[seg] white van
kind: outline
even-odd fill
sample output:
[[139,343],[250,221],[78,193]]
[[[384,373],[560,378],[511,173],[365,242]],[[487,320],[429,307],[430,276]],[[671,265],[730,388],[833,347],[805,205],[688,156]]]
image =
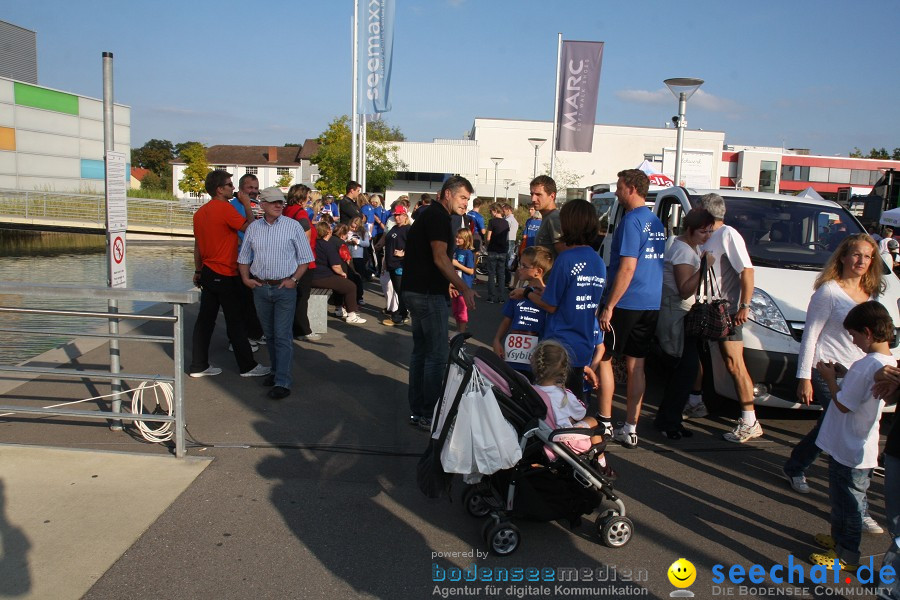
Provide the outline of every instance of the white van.
[[[725,223],[735,228],[743,237],[754,266],[755,290],[751,301],[750,320],[743,328],[745,361],[754,385],[755,404],[794,408],[808,408],[796,399],[796,367],[808,304],[813,292],[813,283],[836,246],[847,235],[864,232],[861,225],[847,210],[833,201],[804,199],[778,194],[729,190],[711,190],[671,187],[657,193],[653,210],[665,227],[668,247],[673,237],[682,233],[682,218],[706,193],[715,192],[724,198],[726,206]],[[724,366],[716,344],[711,344],[712,377],[717,394],[736,400],[733,383]],[[886,292],[879,300],[888,310],[897,326],[900,322],[900,280],[885,266]],[[609,208],[609,232],[599,250],[608,265],[612,234],[624,211],[617,201]],[[896,336],[891,349],[896,357],[900,357],[897,345],[900,336]]]

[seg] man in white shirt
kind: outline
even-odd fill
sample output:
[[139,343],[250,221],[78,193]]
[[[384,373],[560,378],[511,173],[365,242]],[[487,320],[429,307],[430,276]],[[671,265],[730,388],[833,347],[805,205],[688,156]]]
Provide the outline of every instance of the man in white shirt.
[[756,417],[753,400],[753,383],[744,363],[743,352],[742,327],[750,317],[750,303],[754,287],[754,271],[744,240],[738,231],[724,223],[725,201],[719,194],[711,193],[702,197],[700,203],[715,219],[712,236],[701,249],[715,254],[717,268],[716,279],[723,296],[729,301],[734,327],[732,335],[719,341],[719,348],[726,367],[733,380],[741,407],[742,415],[733,431],[723,434],[725,440],[741,444],[764,434]]
[[[512,206],[505,202],[503,205],[504,218],[509,223],[508,244],[507,265],[512,264],[512,260],[516,253],[517,242],[516,242],[519,225],[514,213]],[[506,270],[505,283],[508,288],[512,277],[512,271],[508,267]]]

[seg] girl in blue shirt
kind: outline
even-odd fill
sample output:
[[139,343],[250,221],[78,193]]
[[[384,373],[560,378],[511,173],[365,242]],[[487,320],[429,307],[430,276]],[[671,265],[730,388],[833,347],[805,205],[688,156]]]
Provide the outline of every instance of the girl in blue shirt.
[[555,339],[565,346],[570,354],[570,371],[566,386],[587,404],[590,396],[585,389],[585,378],[593,388],[597,388],[597,379],[592,367],[594,362],[598,360],[597,351],[602,342],[602,335],[597,318],[597,311],[606,281],[606,267],[602,260],[589,246],[597,233],[599,225],[596,212],[588,201],[573,200],[566,203],[560,211],[561,239],[567,248],[558,255],[548,276],[545,289],[540,294],[531,287],[514,290],[509,296],[514,299],[528,299],[548,313],[543,339]]
[[[473,250],[473,238],[471,233],[467,228],[462,228],[457,231],[455,242],[456,246],[451,264],[465,284],[471,288],[473,284],[475,263]],[[461,333],[467,331],[468,311],[463,298],[451,284],[450,291],[452,313],[456,321],[457,331]]]

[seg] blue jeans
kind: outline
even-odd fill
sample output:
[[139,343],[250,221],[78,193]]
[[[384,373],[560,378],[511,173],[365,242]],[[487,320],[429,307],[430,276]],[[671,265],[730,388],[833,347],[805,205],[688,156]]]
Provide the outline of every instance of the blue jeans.
[[826,411],[832,400],[829,388],[817,371],[813,370],[811,376],[811,382],[815,399],[822,407],[821,415],[814,426],[794,447],[789,458],[784,466],[785,473],[792,477],[802,475],[815,461],[821,451],[816,445],[816,440]]
[[[892,566],[896,573],[900,573],[900,459],[885,453],[884,457],[885,469],[884,489],[885,499],[885,506],[889,531],[892,540],[883,560],[883,566]],[[892,600],[900,600],[900,580],[896,579],[890,584],[882,584],[879,589],[877,597]]]
[[488,277],[487,288],[489,301],[500,301],[501,297],[501,285],[504,285],[505,275],[506,254],[489,252],[487,256],[487,273]]
[[408,400],[412,416],[431,418],[436,404],[442,392],[443,376],[449,354],[448,326],[449,310],[449,301],[445,296],[406,291],[402,291],[402,298],[412,320],[413,347],[409,369]]
[[292,329],[297,300],[297,289],[267,285],[263,285],[253,290],[257,314],[267,339],[267,346],[271,363],[271,367],[275,377],[274,385],[290,389],[292,382],[291,374],[293,350],[293,333]]
[[859,563],[860,554],[859,550],[863,516],[866,510],[866,493],[870,483],[872,469],[860,469],[848,467],[839,463],[833,458],[829,458],[829,492],[831,503],[831,535],[837,543],[835,550],[838,556],[848,564],[855,565]]

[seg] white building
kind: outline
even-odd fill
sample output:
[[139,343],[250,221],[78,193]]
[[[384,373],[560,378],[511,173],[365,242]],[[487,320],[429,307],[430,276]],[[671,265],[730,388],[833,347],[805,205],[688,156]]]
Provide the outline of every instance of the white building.
[[[291,176],[290,186],[299,183],[313,187],[319,176],[318,167],[308,160],[318,151],[318,143],[311,139],[306,141],[302,147],[290,146],[255,146],[217,145],[207,148],[206,157],[210,168],[224,170],[232,174],[237,187],[240,177],[246,174],[253,174],[258,178],[260,189],[275,186],[285,173]],[[173,176],[173,187],[172,192],[177,198],[190,196],[179,189],[178,184],[182,178],[186,165],[181,158],[171,161]],[[208,197],[203,193],[202,198]]]
[[[552,121],[538,121],[476,118],[467,140],[449,140],[437,139],[432,143],[398,142],[399,156],[407,165],[386,195],[388,203],[400,195],[438,191],[446,175],[459,174],[471,179],[477,196],[489,198],[497,197],[524,200],[529,196],[529,184],[535,175],[549,172],[551,143],[530,140],[549,140],[552,136]],[[562,197],[564,188],[582,188],[596,184],[615,184],[619,170],[637,167],[645,159],[657,165],[660,171],[673,177],[676,129],[595,125],[592,149],[589,153],[557,152],[554,174]],[[685,134],[682,177],[686,185],[698,187],[718,187],[725,132],[687,130]],[[536,161],[535,144],[538,144]]]

